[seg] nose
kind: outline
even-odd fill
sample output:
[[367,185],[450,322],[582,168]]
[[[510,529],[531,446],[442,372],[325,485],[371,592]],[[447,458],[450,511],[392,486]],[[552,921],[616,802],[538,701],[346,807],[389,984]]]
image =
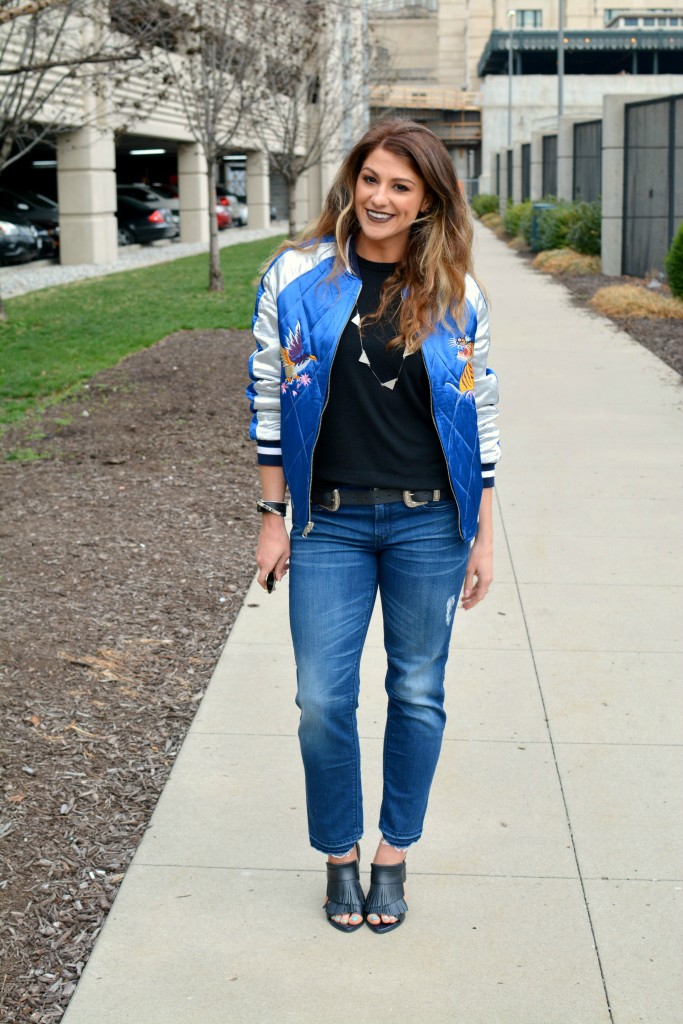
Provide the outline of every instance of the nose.
[[373,195],[373,202],[375,206],[381,206],[386,205],[388,201],[388,197],[385,185],[378,185]]

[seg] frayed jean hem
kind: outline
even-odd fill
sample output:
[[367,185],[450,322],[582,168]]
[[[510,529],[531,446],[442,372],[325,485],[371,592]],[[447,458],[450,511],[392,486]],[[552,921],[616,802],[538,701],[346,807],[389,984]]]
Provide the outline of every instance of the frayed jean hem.
[[354,850],[356,843],[362,839],[362,834],[348,843],[332,847],[319,842],[309,835],[309,839],[311,847],[321,853],[338,858],[345,857]]

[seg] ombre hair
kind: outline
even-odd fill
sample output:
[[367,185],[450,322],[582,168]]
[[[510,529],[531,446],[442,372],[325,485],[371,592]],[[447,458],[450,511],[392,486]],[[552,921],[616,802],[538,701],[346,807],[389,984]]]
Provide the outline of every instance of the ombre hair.
[[349,268],[347,262],[348,240],[361,229],[354,208],[355,189],[360,171],[372,151],[381,148],[406,162],[424,181],[427,210],[412,224],[406,253],[384,285],[378,310],[368,320],[377,319],[403,295],[396,324],[398,333],[388,345],[403,348],[407,354],[415,352],[438,323],[445,323],[448,316],[463,327],[465,305],[466,273],[471,272],[473,230],[467,201],[447,150],[442,141],[423,125],[406,119],[387,119],[372,125],[347,155],[327,195],[321,214],[294,240],[286,241],[278,250],[310,248],[331,235],[336,238],[337,250],[331,278]]

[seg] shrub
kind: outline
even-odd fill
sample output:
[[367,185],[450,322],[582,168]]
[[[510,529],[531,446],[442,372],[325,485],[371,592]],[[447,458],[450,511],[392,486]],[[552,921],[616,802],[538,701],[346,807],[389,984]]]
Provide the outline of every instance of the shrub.
[[525,215],[530,214],[532,202],[528,201],[527,202],[515,204],[510,204],[506,209],[503,216],[503,221],[506,234],[513,237],[520,236],[523,234],[521,229],[522,219]]
[[567,243],[570,248],[585,255],[600,255],[601,249],[601,204],[599,200],[591,202],[579,202],[574,204],[575,218],[567,230]]
[[533,213],[533,204],[530,200],[524,203],[524,209],[520,217],[519,232],[529,246],[530,245],[531,239],[531,233]]
[[470,197],[471,206],[478,217],[481,217],[488,213],[498,213],[499,209],[500,201],[498,196],[493,194],[481,194]]
[[562,201],[541,212],[539,216],[536,237],[536,251],[564,248],[568,245],[567,235],[569,229],[576,220],[575,205]]
[[683,299],[683,221],[679,227],[665,260],[665,267],[669,286],[673,295]]

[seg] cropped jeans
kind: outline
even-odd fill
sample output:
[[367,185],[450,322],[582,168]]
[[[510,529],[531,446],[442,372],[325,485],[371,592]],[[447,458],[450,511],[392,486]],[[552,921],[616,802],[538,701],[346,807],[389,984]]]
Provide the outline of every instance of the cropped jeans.
[[290,619],[297,669],[297,704],[300,709],[299,737],[304,766],[310,843],[314,848],[334,857],[346,854],[363,834],[363,807],[356,713],[359,701],[361,656],[378,588],[382,606],[387,667],[385,685],[388,701],[383,750],[383,793],[379,822],[382,837],[393,846],[406,848],[421,837],[430,789],[440,752],[445,721],[443,682],[453,620],[467,565],[470,544],[459,537],[457,507],[452,499],[410,508],[399,502],[371,506],[343,505],[335,512],[313,505],[314,528],[306,538],[292,531],[290,564]]

